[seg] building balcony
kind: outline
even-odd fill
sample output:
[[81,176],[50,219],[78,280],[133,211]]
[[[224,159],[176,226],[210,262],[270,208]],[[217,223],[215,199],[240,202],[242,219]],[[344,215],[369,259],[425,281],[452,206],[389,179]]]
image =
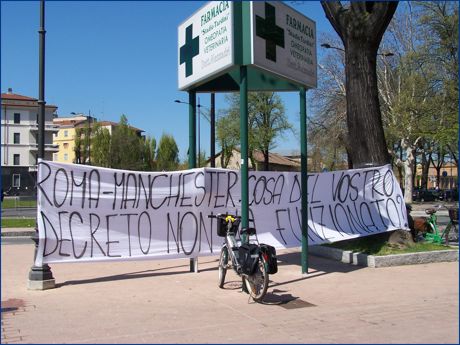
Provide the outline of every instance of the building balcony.
[[[58,152],[59,150],[59,145],[51,144],[45,144],[45,151],[48,152]],[[38,144],[32,144],[28,147],[30,147],[30,151],[38,151]]]
[[[45,124],[45,132],[52,132],[56,133],[58,132],[60,127],[57,125],[49,125]],[[35,124],[30,126],[31,128],[29,129],[33,132],[38,132],[38,124]]]

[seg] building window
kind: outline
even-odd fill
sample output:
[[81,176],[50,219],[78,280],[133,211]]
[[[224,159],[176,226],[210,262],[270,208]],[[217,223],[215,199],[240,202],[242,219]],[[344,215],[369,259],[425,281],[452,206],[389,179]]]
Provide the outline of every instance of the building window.
[[57,161],[58,159],[58,153],[54,153],[53,156],[53,161]]
[[69,144],[68,143],[64,143],[63,146],[64,149],[68,149]]
[[68,159],[68,154],[66,153],[64,153],[64,160],[67,161]]
[[18,154],[14,154],[13,157],[13,165],[20,165],[20,155]]
[[12,187],[14,187],[19,188],[20,186],[20,174],[13,174],[12,177]]
[[20,122],[20,113],[14,113],[14,122],[15,124],[19,124]]
[[66,130],[64,130],[64,137],[68,137],[68,131]]
[[14,139],[13,137],[14,141],[13,139],[14,144],[20,144],[20,133],[14,133]]

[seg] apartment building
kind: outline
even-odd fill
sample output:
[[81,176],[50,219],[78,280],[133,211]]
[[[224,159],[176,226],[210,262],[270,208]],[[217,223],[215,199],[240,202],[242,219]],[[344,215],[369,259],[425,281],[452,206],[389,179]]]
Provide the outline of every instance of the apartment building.
[[[36,190],[37,158],[38,150],[38,119],[39,107],[37,99],[19,94],[15,94],[10,87],[7,93],[1,93],[1,129],[2,133],[1,138],[2,187],[4,191],[10,194],[34,194]],[[57,147],[53,143],[53,134],[57,132],[58,128],[53,123],[53,118],[58,107],[54,105],[45,105],[45,159],[52,160],[53,153],[57,151]]]
[[[91,164],[91,139],[94,135],[94,131],[92,131],[89,142],[88,155],[85,162],[77,162],[75,147],[77,132],[79,129],[81,132],[81,139],[84,138],[85,129],[88,125],[92,129],[96,125],[101,128],[106,128],[111,135],[115,129],[120,124],[109,121],[97,121],[97,119],[88,115],[80,114],[74,114],[76,115],[65,117],[58,117],[53,120],[54,124],[59,125],[59,131],[53,136],[53,143],[59,147],[58,152],[54,153],[53,161],[64,163],[74,163]],[[142,136],[143,130],[130,126],[140,138]]]
[[88,115],[71,113],[72,115],[64,117],[57,117],[53,119],[53,123],[59,127],[59,130],[53,135],[53,143],[58,146],[58,150],[53,157],[53,161],[64,163],[76,163],[75,145],[76,129],[84,126],[87,122],[92,123],[97,121],[97,119]]

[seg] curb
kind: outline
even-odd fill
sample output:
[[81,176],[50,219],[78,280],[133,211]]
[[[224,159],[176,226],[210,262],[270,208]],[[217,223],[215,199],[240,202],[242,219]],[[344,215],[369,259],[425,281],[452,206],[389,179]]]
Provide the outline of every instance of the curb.
[[2,231],[1,233],[1,237],[30,237],[35,236],[35,231]]
[[459,261],[459,253],[458,249],[411,253],[380,256],[369,255],[361,253],[356,253],[351,251],[347,251],[336,248],[325,247],[320,245],[309,247],[309,253],[313,255],[323,257],[350,264],[374,268],[406,265],[431,263],[438,262],[450,262]]

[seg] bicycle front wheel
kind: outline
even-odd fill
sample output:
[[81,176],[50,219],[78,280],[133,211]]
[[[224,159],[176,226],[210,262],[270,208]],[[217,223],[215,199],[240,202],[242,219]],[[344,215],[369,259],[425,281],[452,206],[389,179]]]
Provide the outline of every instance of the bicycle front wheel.
[[267,270],[268,266],[262,255],[260,256],[258,264],[253,274],[244,279],[244,281],[251,297],[255,302],[259,302],[263,300],[268,289],[269,277]]
[[223,288],[224,283],[227,270],[228,262],[228,250],[226,246],[222,247],[219,261],[218,280],[218,284],[219,288]]

